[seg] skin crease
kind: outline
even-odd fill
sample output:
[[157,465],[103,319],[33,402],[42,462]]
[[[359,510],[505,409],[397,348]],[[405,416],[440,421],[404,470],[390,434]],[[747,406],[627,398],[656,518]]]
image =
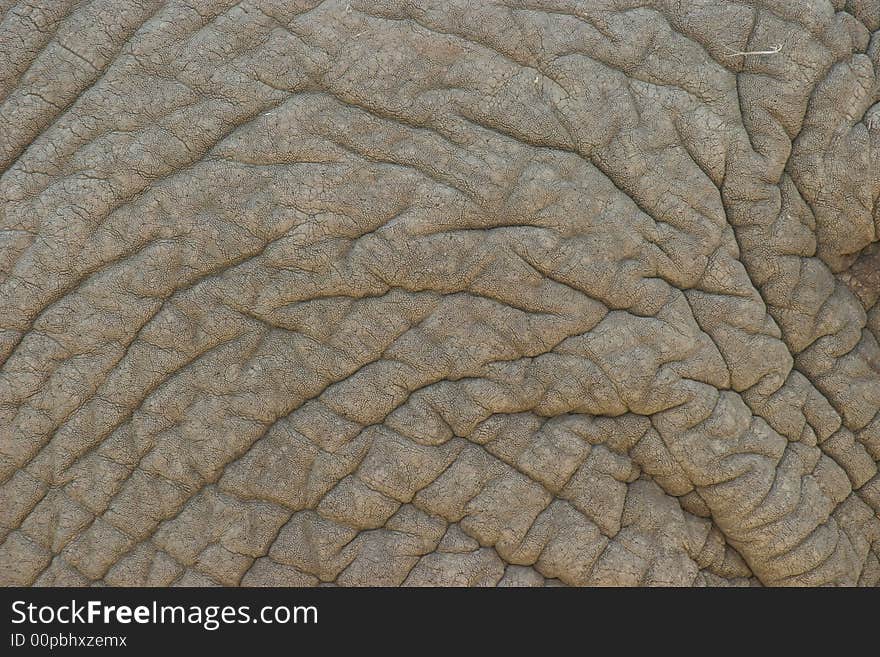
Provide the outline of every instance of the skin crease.
[[880,2],[873,0],[716,2],[665,0],[461,0],[70,2],[0,1],[0,585],[622,585],[626,586],[877,585],[880,580],[880,79]]

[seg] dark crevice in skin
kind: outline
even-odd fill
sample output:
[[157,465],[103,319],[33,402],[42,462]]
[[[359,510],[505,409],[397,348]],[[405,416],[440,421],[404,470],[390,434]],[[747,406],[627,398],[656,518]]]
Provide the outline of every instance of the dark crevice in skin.
[[866,311],[870,311],[875,305],[880,297],[880,242],[875,242],[866,247],[858,254],[853,263],[847,270],[838,274],[840,278],[861,302]]

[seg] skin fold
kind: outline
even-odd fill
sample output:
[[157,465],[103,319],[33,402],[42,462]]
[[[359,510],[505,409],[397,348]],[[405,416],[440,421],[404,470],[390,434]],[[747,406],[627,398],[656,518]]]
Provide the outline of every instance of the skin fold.
[[0,0],[0,585],[339,585],[587,586],[868,585],[880,580],[880,0],[360,0],[92,0]]

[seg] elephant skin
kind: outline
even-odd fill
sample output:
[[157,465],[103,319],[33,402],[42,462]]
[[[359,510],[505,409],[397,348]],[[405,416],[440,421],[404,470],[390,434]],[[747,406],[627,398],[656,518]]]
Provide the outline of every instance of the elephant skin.
[[0,585],[580,586],[875,585],[880,579],[880,0],[478,0],[167,0],[0,0]]

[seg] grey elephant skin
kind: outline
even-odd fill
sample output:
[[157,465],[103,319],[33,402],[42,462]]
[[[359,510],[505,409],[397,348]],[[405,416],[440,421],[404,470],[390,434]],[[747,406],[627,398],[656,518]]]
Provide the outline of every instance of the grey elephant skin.
[[880,2],[876,0],[754,0],[748,3],[693,0],[249,0],[125,1],[0,0],[0,585],[422,585],[575,586],[878,585],[880,559]]

